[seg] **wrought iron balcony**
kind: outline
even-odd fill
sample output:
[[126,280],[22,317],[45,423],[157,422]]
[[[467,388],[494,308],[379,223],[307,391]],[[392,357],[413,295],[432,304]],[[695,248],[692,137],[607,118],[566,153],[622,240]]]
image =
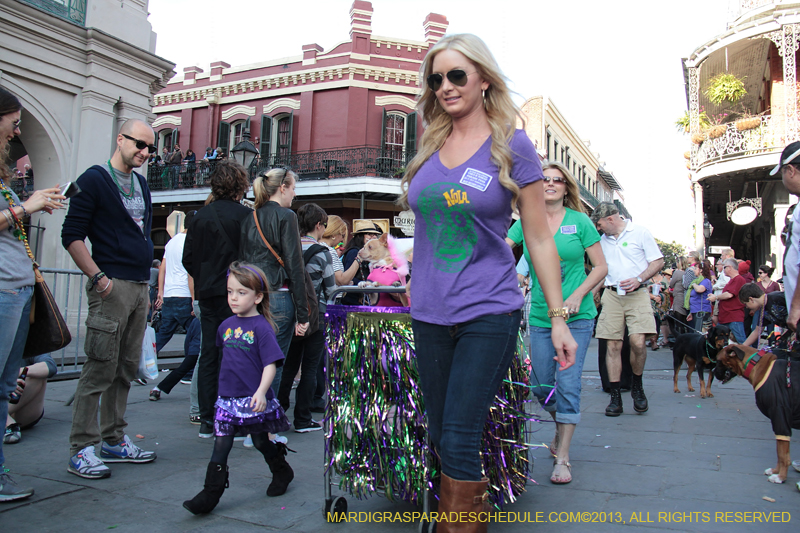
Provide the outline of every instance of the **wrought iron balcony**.
[[85,26],[86,16],[86,8],[87,0],[18,0],[36,7],[61,18],[79,25]]
[[[693,143],[691,153],[690,165],[694,169],[699,169],[706,165],[730,158],[774,151],[782,147],[781,134],[773,127],[771,115],[738,120],[738,121],[708,128],[704,134],[705,138],[699,146]],[[754,121],[749,124],[745,121]]]
[[[415,154],[402,151],[393,151],[377,147],[363,146],[321,151],[302,152],[284,156],[273,154],[266,158],[257,158],[249,168],[251,183],[260,172],[278,167],[291,169],[298,174],[300,180],[312,180],[333,179],[360,176],[371,176],[387,178],[397,178],[401,177],[407,163]],[[209,177],[216,165],[216,161],[199,160],[194,162],[185,162],[180,165],[167,165],[151,164],[148,169],[148,185],[152,191],[160,191],[209,186]]]
[[580,195],[582,199],[586,201],[592,208],[592,209],[596,208],[599,204],[600,200],[596,197],[583,185],[579,182],[577,182],[580,190]]

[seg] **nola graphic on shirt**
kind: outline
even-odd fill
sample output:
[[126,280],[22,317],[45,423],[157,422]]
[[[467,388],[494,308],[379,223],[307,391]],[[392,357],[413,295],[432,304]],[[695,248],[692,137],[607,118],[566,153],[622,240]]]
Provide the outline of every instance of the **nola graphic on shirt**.
[[421,192],[418,201],[419,208],[426,224],[426,236],[430,240],[434,254],[434,265],[437,270],[450,273],[462,271],[468,263],[478,239],[474,226],[474,211],[470,203],[467,190],[459,184],[443,182],[430,185]]

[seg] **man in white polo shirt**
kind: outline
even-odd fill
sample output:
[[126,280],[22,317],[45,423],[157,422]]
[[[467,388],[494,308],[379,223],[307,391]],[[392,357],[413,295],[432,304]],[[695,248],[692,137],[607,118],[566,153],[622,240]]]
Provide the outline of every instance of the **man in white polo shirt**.
[[620,389],[621,353],[625,328],[627,324],[631,349],[632,382],[631,395],[634,400],[634,411],[647,412],[648,406],[642,383],[642,376],[646,359],[645,337],[657,331],[648,293],[643,284],[663,268],[664,262],[663,256],[654,239],[648,230],[622,218],[617,207],[611,202],[601,202],[590,217],[602,233],[601,245],[608,267],[608,273],[603,283],[602,308],[596,330],[596,338],[607,340],[606,362],[611,390],[611,400],[605,412],[606,416],[619,416],[623,411]]

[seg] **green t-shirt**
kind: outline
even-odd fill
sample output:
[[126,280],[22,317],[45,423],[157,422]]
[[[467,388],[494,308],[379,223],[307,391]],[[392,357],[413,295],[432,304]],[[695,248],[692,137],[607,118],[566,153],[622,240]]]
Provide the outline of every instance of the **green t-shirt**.
[[[559,256],[563,298],[567,299],[587,278],[584,266],[584,255],[587,248],[600,241],[600,236],[590,218],[585,214],[566,208],[566,212],[554,239]],[[521,221],[517,220],[510,229],[507,237],[517,244],[522,243],[525,257],[530,267],[531,279],[531,305],[529,323],[534,326],[551,328],[551,321],[547,316],[548,308],[530,258],[528,249],[524,242]],[[597,314],[591,291],[583,299],[579,312],[570,315],[568,322],[580,319],[593,319]]]

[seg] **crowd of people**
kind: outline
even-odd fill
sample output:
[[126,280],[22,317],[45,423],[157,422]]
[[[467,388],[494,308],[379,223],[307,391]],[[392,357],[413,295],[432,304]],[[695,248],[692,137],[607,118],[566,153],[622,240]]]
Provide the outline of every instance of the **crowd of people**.
[[[564,164],[541,160],[525,132],[507,127],[520,117],[506,82],[487,45],[472,34],[443,37],[427,54],[421,66],[422,90],[418,104],[427,127],[403,178],[399,204],[416,215],[412,276],[394,274],[406,288],[410,311],[430,443],[441,462],[439,512],[470,513],[484,510],[488,480],[482,471],[480,449],[485,417],[515,353],[523,306],[512,248],[521,244],[530,275],[530,301],[526,311],[530,341],[532,391],[555,422],[552,483],[571,483],[570,447],[580,416],[581,375],[591,336],[604,340],[611,397],[606,416],[622,415],[621,377],[623,341],[630,343],[632,409],[643,414],[649,407],[642,381],[649,337],[654,350],[685,328],[701,330],[710,323],[727,325],[738,342],[757,343],[765,331],[786,325],[794,288],[790,282],[784,299],[768,265],[760,265],[756,282],[747,261],[736,261],[733,250],[726,250],[715,267],[695,253],[668,267],[650,231],[622,217],[615,203],[602,202],[587,216],[577,182]],[[199,437],[215,439],[202,490],[183,506],[194,514],[211,512],[230,483],[228,458],[237,437],[262,453],[273,477],[266,496],[284,495],[295,474],[286,460],[286,430],[306,433],[322,429],[311,413],[324,412],[324,315],[336,287],[363,284],[396,264],[375,262],[375,248],[388,246],[387,236],[376,223],[350,231],[346,222],[310,202],[293,212],[298,175],[282,167],[260,173],[253,184],[254,210],[241,203],[251,184],[246,169],[209,147],[204,159],[217,161],[210,176],[211,193],[203,209],[187,214],[184,228],[168,242],[162,263],[154,264],[151,234],[153,208],[147,181],[134,170],[148,162],[167,168],[197,161],[190,149],[184,156],[177,143],[158,160],[153,128],[141,120],[128,120],[119,128],[113,157],[86,170],[77,180],[82,192],[71,199],[61,232],[63,246],[87,278],[86,357],[74,398],[68,472],[87,479],[109,478],[113,462],[147,463],[156,460],[156,452],[141,449],[127,436],[125,415],[129,390],[136,376],[151,305],[162,313],[155,349],[162,350],[179,324],[187,331],[184,362],[149,391],[154,402],[191,374],[198,398],[188,420],[199,425]],[[0,417],[8,416],[4,444],[17,444],[23,430],[42,418],[44,387],[55,366],[47,359],[22,363],[33,281],[21,220],[32,213],[63,208],[58,187],[36,191],[24,203],[5,185],[11,173],[0,164],[0,245],[4,250],[0,266],[0,312],[9,326],[0,337]],[[20,131],[20,103],[10,92],[0,89],[0,149]],[[6,470],[0,444],[0,502],[32,496],[34,489],[18,487]],[[784,181],[800,180],[800,170],[782,156]],[[13,391],[25,399],[10,410],[7,399]],[[341,303],[360,306],[365,301],[350,293]],[[287,417],[298,372],[292,417]],[[397,300],[378,300],[377,305],[398,305]],[[438,531],[454,531],[452,522]],[[511,225],[515,208],[521,218]]]

